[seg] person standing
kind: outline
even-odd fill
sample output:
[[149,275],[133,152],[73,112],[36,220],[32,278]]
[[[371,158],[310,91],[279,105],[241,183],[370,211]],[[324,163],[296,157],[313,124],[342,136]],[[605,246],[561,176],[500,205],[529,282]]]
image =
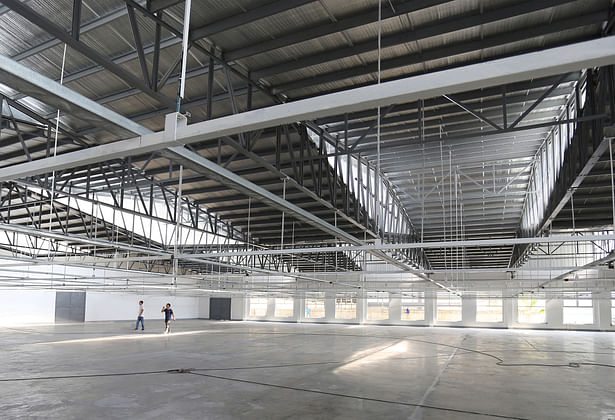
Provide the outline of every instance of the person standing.
[[144,312],[143,303],[145,303],[141,300],[142,301],[139,301],[138,315],[136,325],[135,330],[138,330],[139,324],[140,322],[141,324],[142,330],[144,330]]
[[164,312],[165,316],[165,329],[164,333],[166,334],[170,333],[170,324],[171,320],[175,321],[175,316],[170,303],[167,303],[165,307],[162,308],[161,312]]

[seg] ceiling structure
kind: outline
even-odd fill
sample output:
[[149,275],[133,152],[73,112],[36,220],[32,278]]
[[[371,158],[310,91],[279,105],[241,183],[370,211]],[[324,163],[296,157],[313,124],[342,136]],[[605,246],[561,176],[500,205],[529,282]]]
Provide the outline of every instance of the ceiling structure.
[[[4,225],[22,225],[19,241],[6,230],[3,248],[8,255],[62,259],[80,255],[108,260],[120,253],[133,261],[126,268],[181,274],[205,274],[259,270],[261,274],[362,271],[374,260],[420,275],[440,270],[511,269],[521,266],[537,247],[505,241],[512,238],[609,230],[613,220],[609,150],[604,132],[613,124],[613,71],[611,65],[464,89],[405,102],[324,115],[193,142],[184,148],[189,156],[162,148],[105,159],[40,175],[15,178],[2,183],[0,216]],[[479,1],[443,0],[393,1],[376,1],[298,0],[221,2],[198,0],[192,1],[185,92],[180,109],[190,125],[227,116],[336,93],[601,38],[613,33],[614,3],[610,0]],[[167,115],[175,111],[181,67],[184,1],[6,0],[0,8],[0,54],[47,79],[55,80],[71,92],[55,95],[14,72],[1,71],[0,169],[64,154],[168,129]],[[321,250],[325,246],[482,240],[502,240],[501,245],[450,246],[343,252]],[[261,251],[284,248],[319,248],[317,252],[256,255]],[[198,257],[216,251],[254,251],[238,257]],[[217,165],[206,171],[199,157]],[[140,257],[156,255],[146,265]],[[80,98],[93,100],[89,107]]]

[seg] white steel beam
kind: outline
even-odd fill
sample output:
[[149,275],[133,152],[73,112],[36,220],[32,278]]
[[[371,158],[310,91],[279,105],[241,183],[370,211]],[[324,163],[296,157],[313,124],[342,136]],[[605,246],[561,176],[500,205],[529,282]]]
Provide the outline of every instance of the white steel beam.
[[[160,135],[137,133],[143,137],[113,143],[113,147],[100,146],[85,150],[67,153],[63,159],[71,159],[74,167],[92,163],[92,154],[97,154],[98,161],[108,160],[107,152],[113,150],[126,156],[138,154],[179,144],[187,144],[290,123],[408,102],[492,86],[566,73],[588,68],[615,64],[615,36],[611,36],[540,51],[466,66],[348,90],[218,118],[178,128],[176,137],[163,139]],[[11,166],[0,169],[0,181],[13,180],[27,176],[43,174],[66,167],[59,156]],[[8,75],[11,80],[16,77],[25,80],[32,77],[38,81],[46,78],[45,85],[37,84],[39,89],[52,88],[57,90],[57,83],[30,70],[22,76],[8,57],[0,59],[0,75]],[[94,102],[72,92],[70,102],[86,110]],[[100,104],[90,109],[98,115]],[[131,130],[131,126],[126,126],[116,120],[117,125]]]
[[612,251],[606,256],[598,259],[582,266],[574,268],[573,269],[548,280],[540,284],[536,287],[528,289],[523,290],[516,294],[515,297],[528,292],[536,291],[540,291],[545,288],[545,286],[553,282],[557,281],[564,280],[571,275],[580,271],[593,269],[598,267],[601,265],[605,265],[615,260],[615,251]]
[[64,242],[72,242],[96,246],[105,247],[160,256],[168,255],[168,252],[160,251],[154,249],[131,245],[99,239],[89,238],[77,235],[63,234],[42,229],[37,229],[30,227],[13,223],[13,224],[0,223],[0,231],[13,232],[15,233]]
[[198,154],[183,147],[170,147],[164,153],[165,156],[170,157],[176,162],[183,164],[183,166],[205,175],[210,179],[217,181],[232,188],[295,217],[317,228],[351,244],[361,245],[362,241],[347,233],[341,229],[327,222],[311,213],[257,185],[203,157]]
[[[300,220],[302,220],[318,229],[346,242],[362,247],[363,242],[352,235],[288,201],[216,164],[194,152],[190,151],[183,147],[170,147],[163,153],[167,156],[198,173],[204,174],[209,178],[242,192],[247,195],[289,214]],[[411,267],[379,250],[375,249],[368,252],[389,263],[403,269],[410,269]],[[173,130],[168,124],[172,124],[173,118],[167,118],[166,133]],[[182,125],[175,127],[180,130]]]
[[57,82],[39,73],[4,55],[0,55],[0,80],[7,86],[15,88],[19,87],[22,93],[26,93],[71,115],[80,117],[94,125],[104,128],[112,127],[111,131],[119,131],[123,133],[133,133],[139,135],[149,134],[153,132],[128,118],[127,118]]
[[379,244],[371,245],[305,248],[281,249],[250,251],[240,251],[179,255],[183,258],[203,258],[259,255],[304,254],[304,253],[329,252],[362,251],[378,251],[408,249],[440,249],[449,248],[472,247],[508,246],[520,244],[568,243],[573,242],[608,241],[615,240],[615,235],[611,234],[600,234],[583,236],[573,235],[561,235],[546,237],[514,238],[496,239],[485,239],[454,241],[442,241],[407,243]]

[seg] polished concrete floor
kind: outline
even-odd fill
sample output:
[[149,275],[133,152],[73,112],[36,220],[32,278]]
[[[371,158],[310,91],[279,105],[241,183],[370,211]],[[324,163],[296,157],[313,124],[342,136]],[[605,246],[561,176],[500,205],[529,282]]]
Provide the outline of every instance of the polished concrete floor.
[[147,331],[134,331],[132,324],[123,322],[0,328],[0,418],[54,418],[71,419],[120,418],[143,419],[390,419],[486,419],[493,418],[548,419],[615,419],[615,333],[323,325],[241,322],[177,321],[170,336],[160,334],[162,322],[146,321]]

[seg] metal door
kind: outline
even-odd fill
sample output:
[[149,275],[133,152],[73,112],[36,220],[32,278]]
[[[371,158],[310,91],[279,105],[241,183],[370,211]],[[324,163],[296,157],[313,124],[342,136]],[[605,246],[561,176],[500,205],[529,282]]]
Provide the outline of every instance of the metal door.
[[231,320],[231,298],[210,298],[210,314],[209,318],[215,320]]
[[56,292],[55,318],[55,322],[84,322],[85,318],[85,292]]

